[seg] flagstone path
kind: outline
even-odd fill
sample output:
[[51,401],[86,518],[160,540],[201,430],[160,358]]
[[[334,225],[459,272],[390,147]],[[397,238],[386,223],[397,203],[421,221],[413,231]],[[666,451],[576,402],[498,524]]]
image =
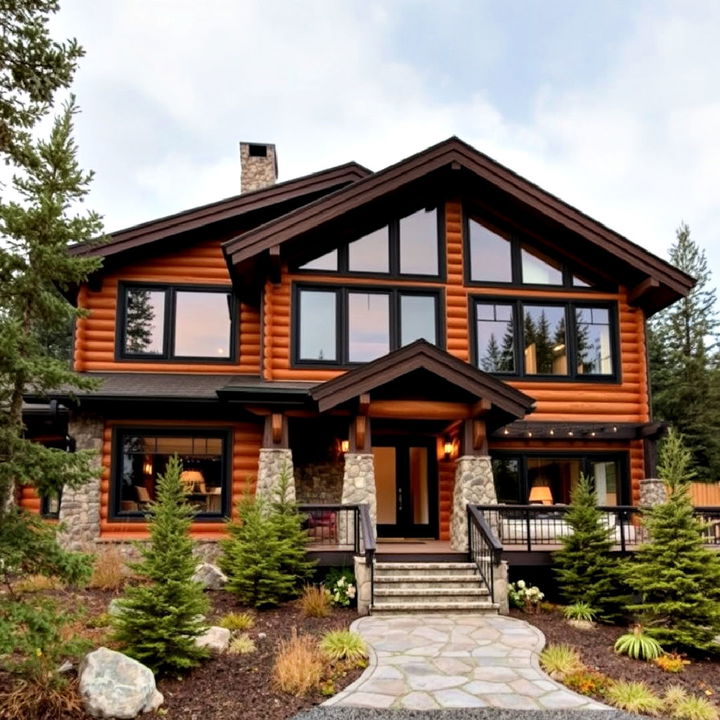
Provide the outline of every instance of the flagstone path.
[[573,692],[549,678],[539,667],[538,654],[545,644],[543,633],[521,620],[495,615],[403,615],[399,616],[368,616],[355,621],[351,627],[365,639],[370,651],[369,666],[359,679],[326,702],[323,706],[354,706],[424,710],[448,708],[482,708],[489,707],[519,710],[611,710],[607,706]]

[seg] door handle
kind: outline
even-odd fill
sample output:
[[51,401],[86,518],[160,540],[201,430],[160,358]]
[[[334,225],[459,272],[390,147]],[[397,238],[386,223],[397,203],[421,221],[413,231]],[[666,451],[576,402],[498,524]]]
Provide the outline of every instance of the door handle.
[[402,487],[398,487],[398,510],[402,512],[403,506],[403,498]]

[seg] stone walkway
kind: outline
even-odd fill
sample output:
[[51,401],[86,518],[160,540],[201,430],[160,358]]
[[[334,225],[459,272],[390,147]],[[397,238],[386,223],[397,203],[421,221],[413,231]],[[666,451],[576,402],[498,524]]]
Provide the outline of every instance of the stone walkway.
[[542,632],[522,621],[497,615],[404,615],[363,617],[353,623],[352,629],[361,634],[368,644],[370,652],[369,666],[360,678],[324,704],[328,706],[355,706],[425,710],[447,708],[480,708],[489,707],[519,710],[573,709],[592,710],[610,710],[607,706],[572,692],[551,679],[539,668],[538,655],[545,642]]

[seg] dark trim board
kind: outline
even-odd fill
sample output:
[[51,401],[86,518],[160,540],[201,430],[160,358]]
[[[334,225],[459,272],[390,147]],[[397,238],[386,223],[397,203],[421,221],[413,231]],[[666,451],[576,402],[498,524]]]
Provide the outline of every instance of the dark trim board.
[[[556,550],[513,551],[513,550],[503,549],[501,553],[501,559],[508,562],[509,568],[526,567],[551,567],[553,564],[553,554]],[[632,554],[633,550],[624,553],[617,551],[610,551],[609,556],[615,558],[620,559]],[[552,582],[555,582],[554,577]]]

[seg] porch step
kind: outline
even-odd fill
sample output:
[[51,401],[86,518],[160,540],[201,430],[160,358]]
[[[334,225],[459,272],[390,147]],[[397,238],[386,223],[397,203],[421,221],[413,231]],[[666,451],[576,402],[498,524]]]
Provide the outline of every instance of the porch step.
[[435,612],[451,613],[455,612],[496,613],[498,606],[490,601],[490,592],[479,575],[475,564],[466,562],[422,562],[388,563],[377,562],[375,566],[374,577],[374,600],[371,613],[412,613]]

